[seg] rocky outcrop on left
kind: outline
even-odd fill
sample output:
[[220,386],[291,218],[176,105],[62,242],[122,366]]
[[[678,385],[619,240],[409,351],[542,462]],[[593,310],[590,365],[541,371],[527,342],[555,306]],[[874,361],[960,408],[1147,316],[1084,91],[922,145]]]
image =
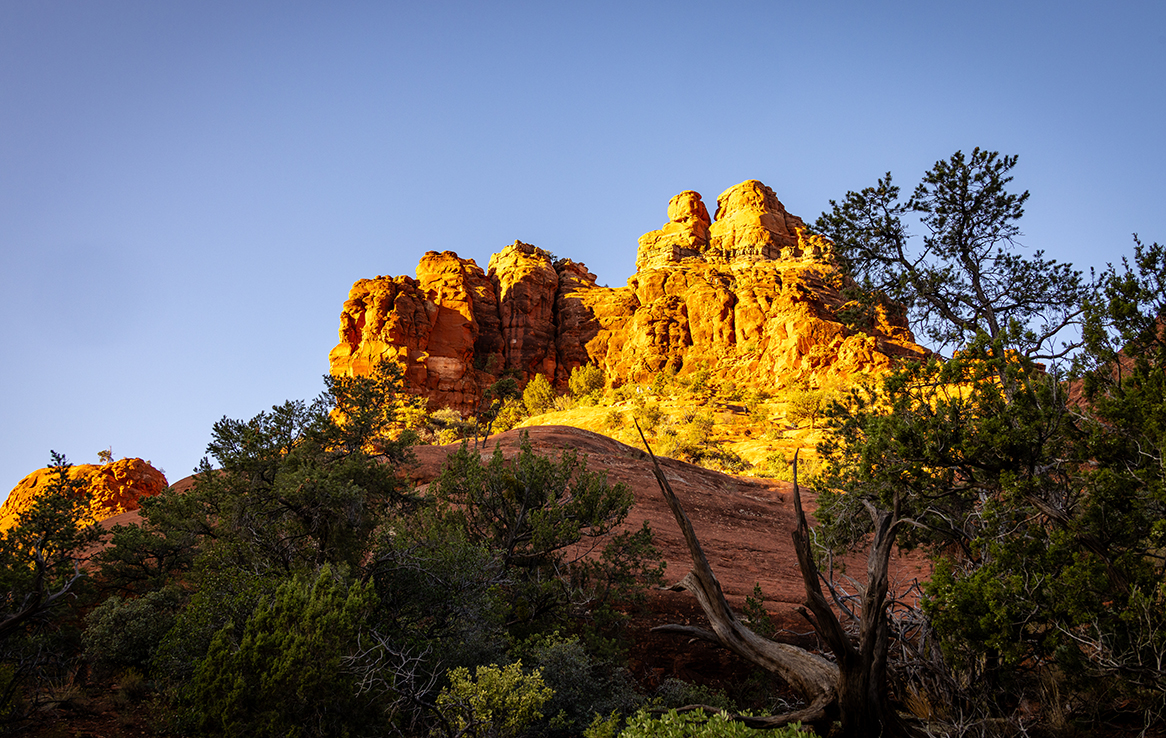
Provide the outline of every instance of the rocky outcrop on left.
[[[69,473],[70,479],[83,481],[84,492],[88,498],[91,521],[96,522],[139,508],[141,499],[159,494],[168,487],[166,477],[147,462],[137,458],[126,458],[103,465],[84,464],[70,466]],[[22,479],[10,493],[0,509],[0,532],[14,526],[21,514],[29,509],[37,498],[46,493],[55,478],[55,472],[49,467],[32,472]]]
[[415,278],[390,276],[356,282],[341,314],[340,342],[329,355],[333,374],[365,373],[380,356],[395,360],[404,368],[407,390],[428,397],[431,408],[447,406],[469,414],[476,410],[485,389],[507,371],[526,381],[541,372],[564,389],[572,369],[591,362],[600,366],[612,384],[647,381],[661,371],[683,375],[705,368],[744,387],[776,388],[796,382],[813,386],[888,369],[897,357],[927,355],[915,342],[901,311],[887,305],[862,329],[846,326],[838,317],[847,280],[834,261],[830,242],[807,233],[802,219],[788,213],[772,189],[753,179],[722,192],[712,219],[698,192],[685,191],[670,200],[666,225],[639,238],[635,273],[623,288],[600,287],[584,265],[567,259],[554,260],[544,249],[517,241],[491,257],[486,271],[450,251],[423,255]]

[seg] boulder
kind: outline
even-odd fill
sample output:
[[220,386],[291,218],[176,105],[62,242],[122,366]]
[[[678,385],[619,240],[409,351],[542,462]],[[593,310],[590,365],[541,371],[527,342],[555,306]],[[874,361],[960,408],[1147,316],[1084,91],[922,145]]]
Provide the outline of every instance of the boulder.
[[[93,523],[139,508],[141,498],[158,495],[169,486],[165,476],[147,462],[137,458],[126,458],[111,463],[100,465],[86,464],[74,465],[69,468],[69,478],[84,482],[84,491],[89,499],[89,515]],[[48,467],[33,472],[22,479],[10,493],[0,509],[0,531],[6,530],[16,524],[19,516],[30,508],[35,500],[46,492],[54,480],[54,471]]]

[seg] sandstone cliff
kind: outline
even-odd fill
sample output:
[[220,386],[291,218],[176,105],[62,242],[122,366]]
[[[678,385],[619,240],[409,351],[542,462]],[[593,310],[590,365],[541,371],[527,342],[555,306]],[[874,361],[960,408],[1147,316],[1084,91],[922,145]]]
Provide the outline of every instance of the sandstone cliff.
[[774,388],[800,381],[813,385],[888,368],[895,356],[926,354],[915,342],[901,314],[880,313],[875,325],[864,331],[849,330],[834,315],[845,302],[840,290],[844,282],[827,241],[806,233],[803,220],[787,212],[771,188],[751,179],[721,193],[713,219],[698,193],[686,190],[670,200],[666,225],[639,238],[636,272],[622,288],[599,287],[584,265],[566,259],[555,261],[541,248],[517,241],[491,257],[487,270],[448,251],[423,255],[415,277],[381,277],[356,281],[341,314],[340,342],[329,355],[333,374],[365,373],[380,356],[392,357],[404,367],[408,390],[428,397],[432,406],[474,412],[484,389],[509,369],[525,380],[541,372],[564,388],[571,369],[592,361],[603,368],[610,382],[648,381],[661,370],[686,374],[705,367],[742,385]]
[[[83,481],[89,500],[90,515],[95,522],[129,511],[138,509],[140,498],[157,495],[169,486],[163,474],[141,459],[128,458],[103,465],[82,464],[70,467],[69,474],[71,479]],[[54,478],[52,469],[45,468],[35,471],[23,478],[11,492],[0,509],[0,532],[13,526],[19,515],[30,507],[35,499],[46,491]]]

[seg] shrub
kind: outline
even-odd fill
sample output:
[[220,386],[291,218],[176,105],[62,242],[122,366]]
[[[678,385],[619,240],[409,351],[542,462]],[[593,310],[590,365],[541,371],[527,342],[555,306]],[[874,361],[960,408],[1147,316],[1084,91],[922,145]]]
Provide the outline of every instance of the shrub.
[[[759,471],[759,475],[766,477],[789,482],[793,481],[792,455],[787,455],[785,451],[775,450],[766,455],[765,459]],[[822,469],[822,462],[818,456],[803,449],[799,461],[798,481],[803,482],[816,474]]]
[[437,707],[449,725],[451,736],[471,736],[475,738],[512,738],[518,735],[529,725],[543,716],[542,707],[553,697],[553,692],[543,681],[540,670],[527,674],[523,672],[521,661],[504,667],[494,665],[477,667],[473,678],[464,666],[449,671],[450,685],[441,691],[437,699]]
[[761,589],[760,583],[755,583],[753,591],[751,596],[746,596],[745,603],[741,613],[747,618],[750,629],[761,636],[772,639],[778,629],[771,615],[764,607],[765,598]]
[[605,386],[605,376],[601,368],[594,364],[589,364],[573,369],[569,379],[569,388],[572,396],[588,404],[593,404]]
[[716,384],[715,395],[720,399],[729,402],[736,402],[744,400],[744,390],[730,379],[725,378]]
[[238,637],[242,636],[242,628],[266,593],[274,587],[271,578],[234,570],[226,570],[201,577],[198,588],[190,602],[177,616],[155,651],[150,669],[153,674],[176,685],[187,681],[193,673],[195,667],[205,656],[216,633],[226,626],[238,627]]
[[528,416],[526,407],[522,400],[515,398],[507,398],[504,402],[494,422],[492,430],[496,432],[501,432],[512,429]]
[[369,571],[379,602],[376,614],[378,635],[417,652],[427,654],[420,665],[426,675],[441,675],[452,667],[485,663],[500,660],[506,636],[503,626],[507,605],[498,584],[503,579],[497,553],[486,546],[470,542],[464,530],[432,520],[425,515],[396,530],[383,533],[375,549]]
[[622,402],[630,400],[637,395],[638,386],[631,384],[624,384],[614,388],[612,396],[614,402]]
[[315,576],[298,576],[282,583],[271,597],[260,603],[246,623],[242,638],[236,641],[235,629],[228,625],[216,633],[209,650],[182,693],[189,729],[207,735],[265,736],[347,735],[367,727],[377,720],[378,707],[360,699],[353,677],[342,667],[342,660],[357,650],[356,635],[376,599],[370,585],[345,585],[326,564]]
[[563,639],[557,631],[545,636],[534,636],[518,645],[516,652],[523,660],[537,665],[546,683],[555,693],[546,706],[547,719],[532,727],[533,732],[543,735],[557,736],[578,735],[591,723],[597,714],[627,714],[634,708],[638,699],[631,679],[626,671],[601,661],[587,651],[578,637]]
[[664,417],[664,412],[656,402],[646,403],[633,409],[633,416],[640,426],[641,429],[647,434],[653,433]]
[[[588,555],[598,544],[576,545],[606,535],[624,521],[634,498],[626,484],[608,484],[605,474],[586,471],[585,458],[565,449],[557,461],[535,453],[526,433],[520,438],[520,453],[507,460],[498,446],[488,461],[465,445],[449,457],[441,475],[430,484],[429,492],[436,504],[433,512],[440,524],[461,528],[471,543],[484,545],[496,552],[505,575],[511,634],[527,634],[556,627],[567,614],[574,618],[578,577],[584,577],[590,583],[615,582],[619,591],[635,586],[622,575],[651,567],[649,560],[659,555],[650,545],[651,530],[635,533],[633,539],[622,533],[608,538],[598,557]],[[590,604],[586,616],[593,617],[597,594],[589,586],[584,600]]]
[[731,710],[736,707],[723,691],[715,689],[705,685],[700,685],[673,678],[664,680],[657,689],[652,700],[653,705],[660,708],[672,709],[694,704],[702,704],[711,706],[718,709]]
[[471,435],[474,429],[474,421],[465,418],[458,412],[449,407],[445,407],[436,411],[429,415],[426,423],[436,439],[438,443],[445,444],[451,443]]
[[652,393],[657,397],[667,397],[671,396],[674,383],[672,375],[665,372],[655,374],[651,386]]
[[698,370],[689,375],[687,383],[689,389],[695,396],[707,399],[712,395],[711,380],[712,374],[711,370],[706,367]]
[[630,719],[618,738],[801,738],[800,723],[773,730],[759,730],[748,728],[742,723],[731,719],[727,713],[721,712],[710,716],[702,712],[677,713],[674,709],[656,717],[644,709]]
[[765,402],[771,398],[770,392],[760,389],[755,389],[746,394],[745,399],[746,408],[751,414],[755,411]]
[[624,413],[620,410],[613,408],[605,412],[603,418],[603,423],[606,430],[613,432],[618,430],[623,427],[625,420]]
[[556,396],[555,391],[546,376],[540,373],[530,380],[523,391],[522,396],[523,401],[529,413],[533,415],[544,413],[554,407]]
[[129,668],[146,669],[160,643],[173,624],[184,595],[176,588],[170,587],[151,592],[137,598],[125,600],[117,596],[111,596],[87,616],[87,627],[82,637],[87,658],[98,667],[114,670]]
[[817,419],[824,414],[826,410],[837,397],[837,392],[820,389],[795,389],[788,394],[786,416],[789,421],[798,425],[808,420],[811,428],[815,427]]

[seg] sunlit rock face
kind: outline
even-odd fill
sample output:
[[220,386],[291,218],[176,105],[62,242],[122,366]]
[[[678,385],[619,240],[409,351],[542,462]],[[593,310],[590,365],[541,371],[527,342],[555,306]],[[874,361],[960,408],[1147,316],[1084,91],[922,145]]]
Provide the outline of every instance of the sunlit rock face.
[[493,381],[495,376],[476,367],[475,360],[481,360],[481,366],[501,358],[503,345],[499,307],[495,286],[473,260],[460,259],[454,252],[427,252],[418,264],[417,277],[379,277],[359,280],[353,285],[341,315],[340,342],[330,353],[331,372],[340,375],[366,375],[382,357],[393,358],[403,369],[408,390],[427,397],[438,407],[448,406],[460,409],[476,406],[482,390]]
[[668,265],[685,259],[699,257],[708,251],[711,219],[699,193],[692,191],[684,191],[671,199],[667,212],[669,220],[660,230],[651,231],[640,237],[636,263],[637,271]]
[[[69,468],[70,479],[83,480],[85,492],[89,500],[89,514],[93,523],[122,513],[138,509],[140,499],[160,494],[168,485],[165,476],[147,462],[137,458],[128,458],[102,465],[81,464]],[[0,532],[14,526],[21,514],[31,508],[34,501],[48,490],[55,477],[53,470],[45,468],[33,472],[22,479],[10,493],[0,510]]]
[[557,364],[555,305],[559,287],[559,277],[548,253],[531,245],[517,241],[490,258],[487,274],[496,291],[500,321],[500,331],[504,369],[517,370],[523,377],[541,373],[554,378]]
[[706,368],[743,386],[771,389],[795,382],[817,385],[886,370],[896,356],[923,356],[927,352],[915,343],[901,310],[881,311],[871,327],[860,331],[843,326],[835,314],[846,302],[840,290],[846,282],[834,260],[829,241],[807,234],[803,220],[788,213],[771,188],[751,179],[721,193],[713,220],[699,194],[688,190],[670,199],[666,225],[639,238],[636,272],[622,288],[601,287],[583,264],[565,259],[554,261],[543,249],[517,241],[491,257],[487,271],[451,252],[425,254],[415,277],[363,279],[354,284],[341,315],[340,342],[330,355],[331,369],[336,374],[365,373],[380,356],[392,357],[404,367],[408,390],[428,398],[431,406],[475,412],[483,390],[509,370],[524,381],[542,372],[564,389],[572,369],[590,362],[602,366],[610,383],[649,381],[662,370],[684,374]]

